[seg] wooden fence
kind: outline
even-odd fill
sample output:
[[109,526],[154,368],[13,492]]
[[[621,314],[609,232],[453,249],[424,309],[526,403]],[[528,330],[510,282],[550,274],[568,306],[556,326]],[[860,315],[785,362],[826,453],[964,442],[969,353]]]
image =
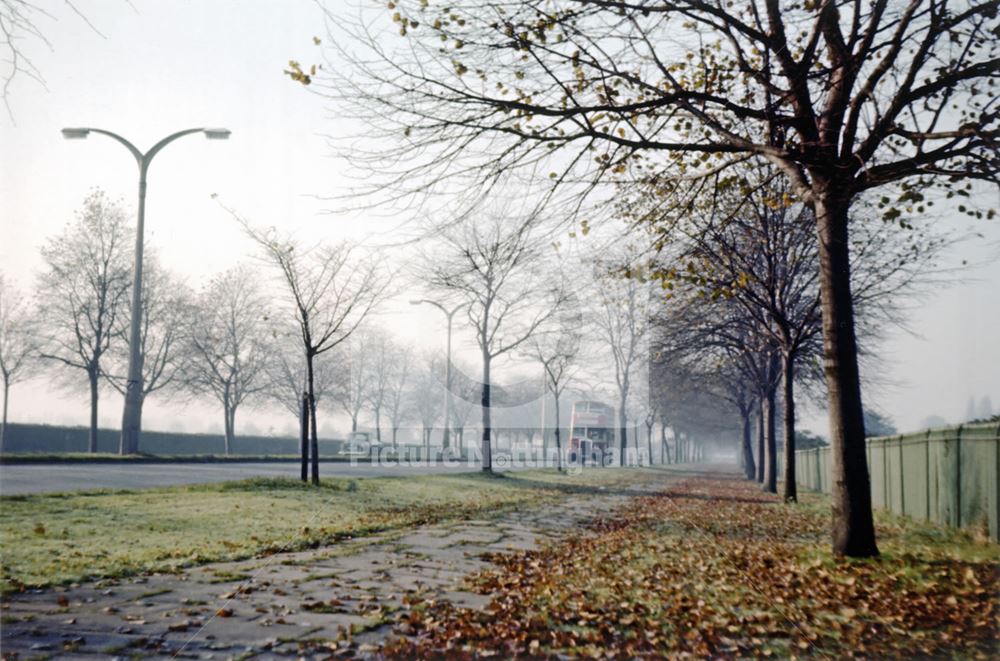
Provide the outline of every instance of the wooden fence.
[[[867,452],[871,483],[873,505],[916,518],[956,527],[982,528],[994,540],[1000,540],[1000,423],[984,423],[959,426],[867,440]],[[831,483],[830,448],[796,451],[796,475],[800,486],[829,494]]]

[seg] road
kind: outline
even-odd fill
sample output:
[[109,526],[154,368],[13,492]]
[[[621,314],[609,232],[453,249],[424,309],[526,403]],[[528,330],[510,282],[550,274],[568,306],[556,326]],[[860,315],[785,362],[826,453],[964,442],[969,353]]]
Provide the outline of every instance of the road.
[[[106,488],[129,489],[227,481],[256,477],[298,477],[300,467],[295,463],[155,463],[118,463],[14,464],[0,466],[0,495],[75,491]],[[452,465],[410,465],[402,466],[359,464],[355,465],[345,462],[320,463],[320,475],[324,477],[367,477],[477,471],[477,466],[458,461]]]

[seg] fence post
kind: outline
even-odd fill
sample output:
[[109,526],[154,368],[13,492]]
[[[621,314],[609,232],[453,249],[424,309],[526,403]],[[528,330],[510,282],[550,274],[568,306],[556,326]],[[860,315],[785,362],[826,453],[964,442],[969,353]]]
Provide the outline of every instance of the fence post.
[[889,498],[889,478],[887,456],[887,443],[881,442],[883,458],[882,457],[883,469],[883,507],[887,509],[891,510],[891,504]]
[[1000,423],[998,423],[996,429],[994,441],[995,455],[996,462],[995,463],[996,472],[994,474],[994,484],[996,492],[994,529],[993,532],[995,541],[1000,541]]
[[308,392],[304,391],[302,395],[300,414],[300,446],[301,482],[307,482],[308,476],[309,454],[309,439],[308,435],[309,429],[309,397]]
[[961,528],[961,507],[962,503],[961,492],[961,439],[963,426],[959,425],[956,430],[955,475],[955,520],[954,527]]
[[820,457],[821,448],[817,447],[814,451],[814,458],[813,462],[815,466],[815,476],[816,474],[815,487],[815,491],[823,491],[822,486],[822,469]]
[[898,444],[900,493],[900,508],[899,513],[905,515],[905,487],[904,476],[905,472],[904,465],[903,440],[903,435],[900,435],[897,440]]
[[925,434],[925,520],[930,522],[930,492],[931,488],[930,483],[930,455],[929,451],[930,435],[929,429]]

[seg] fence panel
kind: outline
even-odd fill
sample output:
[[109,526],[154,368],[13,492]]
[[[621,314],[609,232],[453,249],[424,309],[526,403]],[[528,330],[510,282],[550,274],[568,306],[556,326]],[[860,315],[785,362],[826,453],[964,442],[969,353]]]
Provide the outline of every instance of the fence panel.
[[829,448],[822,448],[820,451],[820,468],[819,473],[821,481],[821,488],[826,492],[830,492],[832,488],[832,456]]
[[934,521],[945,525],[960,526],[958,515],[959,495],[957,480],[960,475],[958,458],[960,450],[960,442],[958,436],[958,428],[954,429],[937,430],[928,434],[929,441],[937,451],[936,482],[937,492],[936,515],[931,517]]
[[886,455],[886,460],[888,483],[887,491],[888,499],[888,509],[898,513],[903,512],[904,501],[902,492],[903,488],[902,449],[900,437],[891,437],[884,440]]
[[901,475],[902,513],[917,519],[929,520],[929,500],[927,455],[928,443],[925,435],[901,436],[899,440],[902,470]]
[[812,490],[816,490],[816,484],[813,478],[812,466],[814,459],[814,450],[805,450],[796,453],[795,460],[795,466],[798,483]]
[[869,471],[871,486],[873,506],[880,508],[887,508],[888,506],[886,487],[887,483],[886,471],[885,450],[881,444],[868,443],[869,467]]
[[971,426],[962,430],[961,437],[960,477],[958,481],[960,499],[958,508],[960,525],[982,530],[996,538],[997,532],[997,452],[998,446],[997,431],[989,429]]

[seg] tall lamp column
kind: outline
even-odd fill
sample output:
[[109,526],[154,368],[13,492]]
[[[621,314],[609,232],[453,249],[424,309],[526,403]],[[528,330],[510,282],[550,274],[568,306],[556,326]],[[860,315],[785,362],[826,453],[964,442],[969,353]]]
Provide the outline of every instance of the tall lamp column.
[[441,310],[447,318],[447,339],[445,385],[443,446],[445,450],[450,449],[450,435],[451,421],[450,417],[452,388],[452,361],[451,357],[452,349],[452,324],[454,315],[461,309],[468,306],[468,303],[463,303],[456,306],[450,311],[441,304],[435,301],[423,299],[409,301],[411,305],[419,305],[423,303],[431,304]]
[[202,133],[209,139],[228,139],[231,133],[228,129],[193,128],[177,132],[165,137],[144,153],[123,137],[107,130],[92,128],[66,128],[61,131],[65,139],[86,139],[91,132],[109,137],[126,147],[136,160],[139,170],[138,205],[130,322],[128,372],[119,449],[120,455],[138,452],[143,394],[143,357],[141,343],[143,253],[145,204],[147,172],[153,157],[169,143],[188,134]]

